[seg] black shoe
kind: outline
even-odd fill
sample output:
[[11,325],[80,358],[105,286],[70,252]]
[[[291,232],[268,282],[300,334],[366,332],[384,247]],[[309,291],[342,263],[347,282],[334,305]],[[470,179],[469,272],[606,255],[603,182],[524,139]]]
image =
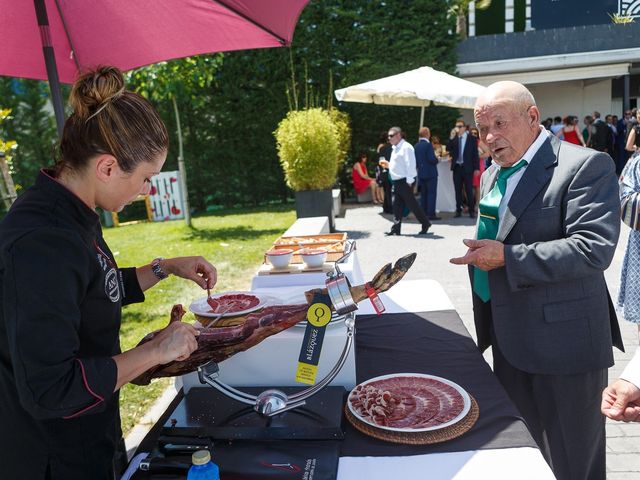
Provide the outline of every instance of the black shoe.
[[474,218],[476,218],[476,214],[475,213],[471,213],[469,214],[470,218],[476,219]]
[[395,235],[399,236],[401,235],[400,231],[392,229],[391,231],[383,233],[386,235],[384,236],[391,236]]
[[423,226],[419,233],[417,234],[421,235],[425,235],[427,234],[429,229],[431,225],[427,226]]
[[460,216],[462,215],[461,212],[457,211],[454,216],[456,218],[462,217]]
[[428,219],[434,221],[442,220],[442,217],[437,216],[433,215],[435,216],[429,216]]

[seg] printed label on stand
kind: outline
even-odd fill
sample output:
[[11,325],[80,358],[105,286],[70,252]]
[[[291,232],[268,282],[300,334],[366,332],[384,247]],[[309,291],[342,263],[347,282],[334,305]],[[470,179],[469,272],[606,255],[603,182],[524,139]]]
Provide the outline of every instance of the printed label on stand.
[[315,293],[312,303],[307,312],[307,323],[299,357],[295,380],[300,383],[311,385],[315,384],[320,356],[326,328],[331,319],[331,302],[330,297],[326,294]]

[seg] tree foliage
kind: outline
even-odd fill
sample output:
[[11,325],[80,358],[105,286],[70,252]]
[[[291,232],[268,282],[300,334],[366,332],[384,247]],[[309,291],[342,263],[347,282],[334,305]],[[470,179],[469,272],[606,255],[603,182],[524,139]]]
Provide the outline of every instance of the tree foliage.
[[12,121],[0,124],[0,137],[14,139],[19,146],[10,162],[11,172],[18,193],[33,183],[38,172],[41,168],[53,165],[57,138],[56,128],[53,113],[48,106],[49,91],[47,83],[33,80],[23,80],[0,77],[0,96],[2,107],[11,109]]

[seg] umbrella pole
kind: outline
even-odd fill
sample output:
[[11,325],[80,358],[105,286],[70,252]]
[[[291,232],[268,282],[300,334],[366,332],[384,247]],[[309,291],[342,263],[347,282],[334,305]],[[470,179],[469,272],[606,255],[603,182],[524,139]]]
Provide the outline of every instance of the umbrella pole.
[[424,125],[424,120],[425,106],[423,105],[421,106],[420,123],[419,128],[422,128]]
[[58,73],[55,59],[55,55],[50,34],[48,16],[44,0],[34,0],[35,9],[41,36],[41,40],[47,73],[55,116],[58,134],[61,138],[64,124],[64,110]]

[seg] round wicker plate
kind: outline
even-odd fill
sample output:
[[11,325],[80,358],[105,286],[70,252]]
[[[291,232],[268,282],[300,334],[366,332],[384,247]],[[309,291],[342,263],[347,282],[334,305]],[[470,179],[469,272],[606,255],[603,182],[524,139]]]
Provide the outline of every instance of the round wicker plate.
[[415,445],[426,445],[444,442],[459,437],[471,429],[476,422],[479,416],[479,408],[477,403],[471,394],[471,407],[467,415],[458,422],[442,429],[432,431],[420,432],[399,432],[379,429],[363,422],[355,417],[346,404],[344,409],[346,417],[355,428],[366,435],[382,440],[395,443]]

